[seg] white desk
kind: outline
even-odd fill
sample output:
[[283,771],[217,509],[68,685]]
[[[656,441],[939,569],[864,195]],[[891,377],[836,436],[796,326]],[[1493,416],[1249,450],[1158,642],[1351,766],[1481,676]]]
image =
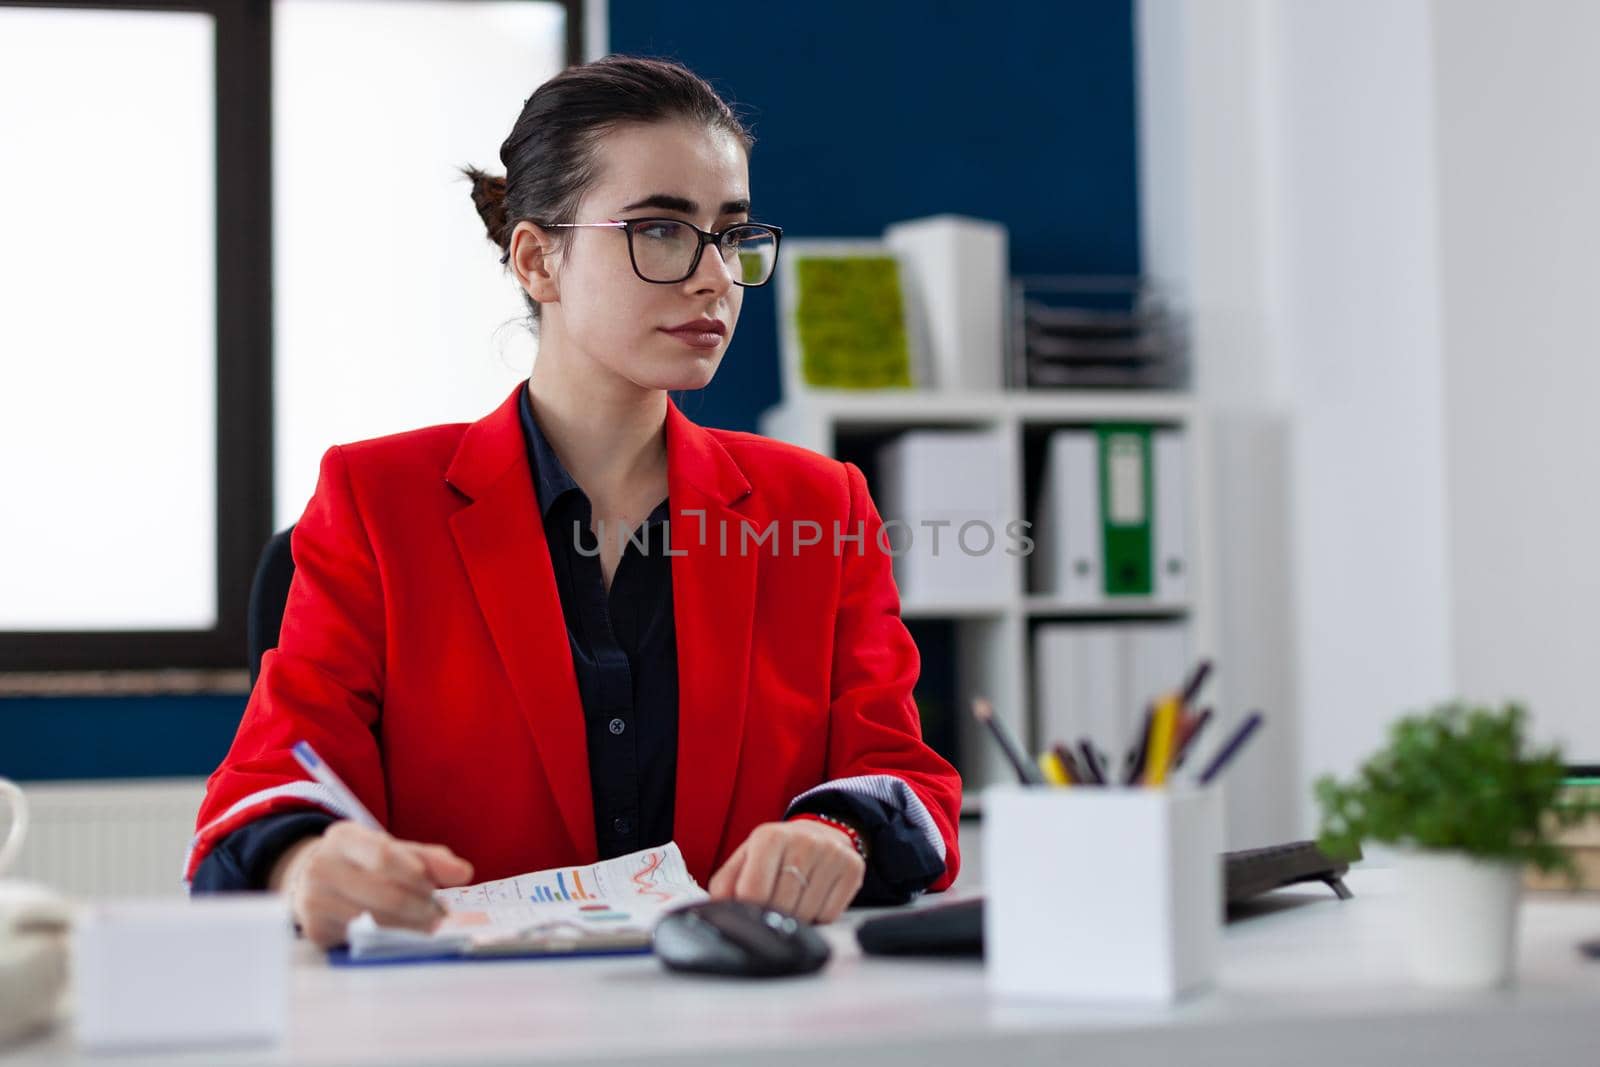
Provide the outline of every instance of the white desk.
[[294,973],[290,1033],[279,1048],[92,1057],[75,1050],[69,1028],[0,1055],[0,1067],[88,1063],[118,1067],[365,1064],[428,1065],[567,1063],[621,1065],[826,1065],[1006,1067],[1025,1064],[1326,1065],[1575,1065],[1600,1063],[1600,963],[1580,956],[1575,943],[1600,934],[1600,904],[1590,900],[1531,898],[1524,910],[1518,986],[1504,991],[1452,995],[1416,989],[1405,979],[1391,935],[1397,917],[1388,872],[1357,870],[1349,880],[1357,898],[1341,903],[1322,887],[1277,893],[1283,908],[1229,925],[1218,987],[1169,1009],[1005,1001],[988,997],[979,961],[890,960],[861,956],[848,929],[832,929],[835,959],[816,977],[753,982],[674,975],[650,957],[330,969],[304,944]]

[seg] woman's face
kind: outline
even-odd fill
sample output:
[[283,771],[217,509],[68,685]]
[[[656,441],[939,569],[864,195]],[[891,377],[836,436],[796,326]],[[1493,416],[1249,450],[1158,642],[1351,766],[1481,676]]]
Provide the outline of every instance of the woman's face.
[[[626,235],[621,229],[589,228],[553,231],[567,235],[564,251],[555,260],[549,287],[556,299],[541,306],[541,335],[548,341],[558,332],[564,346],[644,388],[666,390],[697,389],[709,384],[734,333],[744,290],[732,282],[734,268],[707,245],[693,273],[680,283],[647,283],[633,272]],[[573,222],[599,222],[663,216],[686,221],[711,232],[749,218],[748,163],[743,145],[727,132],[684,122],[620,126],[603,137],[597,149],[598,178],[585,197]],[[696,320],[713,320],[721,326],[721,337],[707,338],[704,333],[668,331]]]

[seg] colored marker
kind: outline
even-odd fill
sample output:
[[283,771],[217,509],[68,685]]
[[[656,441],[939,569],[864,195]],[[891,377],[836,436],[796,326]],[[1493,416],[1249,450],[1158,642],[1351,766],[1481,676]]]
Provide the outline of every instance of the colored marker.
[[1208,659],[1202,659],[1192,673],[1182,692],[1181,705],[1186,708],[1193,703],[1212,668],[1212,662]]
[[995,715],[992,704],[986,698],[974,698],[972,705],[973,714],[986,725],[1007,760],[1012,766],[1020,782],[1025,785],[1043,785],[1044,780],[1036,768],[1032,766],[1018,745]]
[[1091,783],[1099,785],[1104,785],[1108,784],[1104,765],[1089,738],[1080,739],[1079,746],[1082,762]]
[[1153,705],[1147,705],[1145,711],[1136,746],[1130,752],[1130,757],[1126,766],[1124,777],[1124,785],[1134,785],[1143,773],[1146,765],[1155,710]]
[[1159,699],[1151,730],[1143,782],[1146,786],[1160,786],[1166,783],[1170,762],[1175,749],[1174,743],[1179,713],[1180,697],[1176,693],[1167,695]]
[[1195,739],[1212,718],[1213,711],[1211,707],[1206,707],[1197,714],[1189,718],[1186,729],[1181,737],[1177,754],[1174,763],[1174,768],[1181,768],[1188,752],[1192,749]]
[[1221,749],[1202,773],[1199,779],[1199,785],[1208,785],[1235,756],[1249,738],[1263,722],[1263,714],[1259,711],[1252,711]]

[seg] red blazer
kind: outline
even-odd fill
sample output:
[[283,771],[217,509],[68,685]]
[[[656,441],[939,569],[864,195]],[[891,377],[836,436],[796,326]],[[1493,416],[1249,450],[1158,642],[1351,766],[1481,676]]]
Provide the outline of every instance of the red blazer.
[[[262,814],[296,807],[339,808],[292,760],[290,746],[305,738],[389,831],[402,838],[446,844],[473,864],[477,881],[597,859],[583,714],[514,393],[476,424],[445,425],[334,448],[324,456],[318,486],[291,538],[295,570],[277,648],[267,653],[232,748],[209,782],[186,867],[187,878],[218,839]],[[876,547],[881,520],[857,467],[756,435],[697,427],[669,400],[665,425],[671,517],[671,562],[680,692],[675,834],[689,870],[703,884],[758,824],[780,819],[793,797],[828,780],[864,775],[896,775],[919,797],[943,841],[947,868],[931,889],[945,889],[958,872],[957,829],[961,784],[955,769],[924,745],[912,696],[920,656],[901,619],[889,557]]]

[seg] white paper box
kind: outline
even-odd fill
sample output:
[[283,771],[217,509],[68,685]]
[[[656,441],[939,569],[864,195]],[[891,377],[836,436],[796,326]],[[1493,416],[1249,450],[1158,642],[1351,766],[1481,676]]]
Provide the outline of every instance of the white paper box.
[[278,894],[251,894],[117,901],[85,907],[74,928],[73,945],[76,1031],[79,1043],[94,1048],[205,1045],[276,1042],[283,1035],[287,1016],[289,959],[293,933],[286,901]]
[[1000,389],[1003,375],[1006,293],[1009,276],[1007,229],[1002,224],[954,215],[939,215],[892,224],[884,232],[885,243],[901,255],[907,271],[907,293],[911,307],[927,324],[928,352],[934,386],[941,389],[985,391]]
[[994,994],[1106,1001],[1168,1002],[1209,984],[1215,977],[1223,919],[1223,810],[1219,789],[1084,787],[1064,789],[1003,785],[984,790],[983,866],[986,886],[984,917],[985,961],[989,987]]

